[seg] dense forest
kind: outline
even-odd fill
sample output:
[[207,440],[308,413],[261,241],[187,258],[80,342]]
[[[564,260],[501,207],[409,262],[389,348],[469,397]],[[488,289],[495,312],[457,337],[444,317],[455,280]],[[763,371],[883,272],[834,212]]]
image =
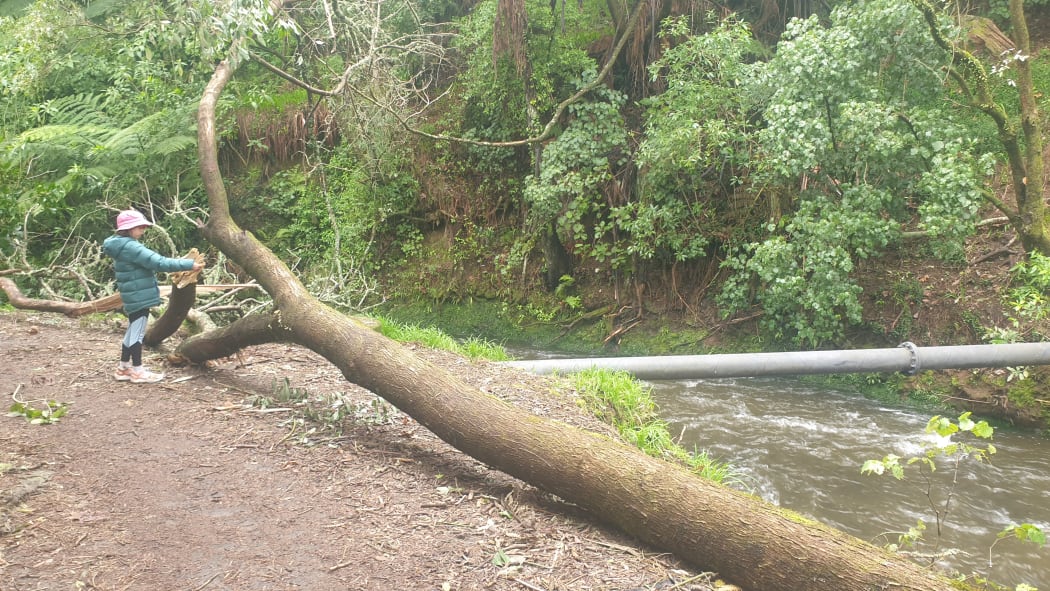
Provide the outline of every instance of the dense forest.
[[[171,256],[197,246],[210,257],[208,283],[245,282],[244,272],[204,243],[195,226],[209,215],[198,164],[195,111],[214,64],[232,51],[239,68],[219,103],[220,158],[234,218],[288,263],[318,298],[342,310],[368,310],[405,302],[495,301],[494,313],[519,325],[548,324],[567,330],[592,325],[597,342],[615,343],[636,326],[685,326],[703,338],[727,327],[748,326],[747,342],[712,342],[727,348],[817,348],[910,340],[930,345],[1043,339],[1050,269],[1042,138],[1050,62],[1039,48],[1047,1],[930,4],[927,0],[692,2],[382,1],[265,2],[43,1],[0,3],[0,90],[4,102],[0,159],[0,268],[28,294],[80,301],[113,293],[112,275],[99,249],[118,210],[135,206],[158,223],[150,245]],[[954,313],[915,313],[934,296]],[[997,268],[960,285],[959,278],[990,260]],[[255,292],[232,315],[266,304]],[[934,330],[921,324],[939,316],[945,326]]]

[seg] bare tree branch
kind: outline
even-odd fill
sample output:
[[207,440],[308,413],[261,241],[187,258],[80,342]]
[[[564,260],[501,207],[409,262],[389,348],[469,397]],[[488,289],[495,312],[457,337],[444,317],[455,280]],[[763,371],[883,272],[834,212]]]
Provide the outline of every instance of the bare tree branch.
[[557,105],[554,112],[541,132],[535,136],[519,140],[496,142],[426,132],[412,126],[411,121],[386,104],[367,93],[348,83],[350,71],[364,63],[364,59],[347,68],[334,88],[330,90],[319,88],[304,81],[262,58],[258,53],[253,54],[253,58],[264,67],[287,81],[318,95],[331,97],[340,95],[347,91],[395,117],[400,125],[409,133],[437,141],[447,141],[489,147],[514,147],[530,145],[549,139],[566,109],[603,83],[615,64],[623,48],[635,29],[642,12],[641,8],[647,2],[639,0],[633,9],[608,60],[594,80],[585,85],[574,94]]

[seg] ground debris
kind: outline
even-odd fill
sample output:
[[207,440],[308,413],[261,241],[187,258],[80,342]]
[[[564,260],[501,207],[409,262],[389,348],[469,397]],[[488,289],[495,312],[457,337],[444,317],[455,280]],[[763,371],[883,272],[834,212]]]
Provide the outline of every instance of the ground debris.
[[[0,531],[0,590],[88,588],[121,589],[282,590],[290,589],[564,591],[654,589],[668,580],[679,589],[713,589],[713,578],[600,525],[572,506],[462,454],[367,391],[349,384],[317,354],[287,345],[265,345],[245,352],[255,363],[247,369],[228,362],[208,369],[168,366],[169,379],[160,386],[115,382],[111,377],[121,333],[113,324],[86,326],[60,316],[17,312],[0,314],[0,359],[17,350],[26,362],[8,364],[0,375],[0,391],[12,392],[21,383],[29,396],[70,404],[71,411],[56,425],[32,425],[21,419],[0,417],[0,466],[34,466],[36,470],[0,470],[0,496],[8,528]],[[457,376],[515,404],[581,427],[611,433],[607,427],[582,414],[575,402],[551,393],[549,378],[528,375],[494,364],[466,362],[448,353],[415,350],[434,364],[456,367]],[[330,420],[334,406],[342,413],[337,431]],[[146,362],[162,365],[159,355]],[[41,374],[53,380],[31,380]]]

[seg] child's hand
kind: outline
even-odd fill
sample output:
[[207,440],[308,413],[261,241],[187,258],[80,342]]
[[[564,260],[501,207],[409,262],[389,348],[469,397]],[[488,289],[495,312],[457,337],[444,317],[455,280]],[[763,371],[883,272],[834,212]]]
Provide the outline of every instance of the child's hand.
[[193,272],[199,271],[203,269],[205,265],[203,261],[197,261],[199,262],[195,262],[192,268]]

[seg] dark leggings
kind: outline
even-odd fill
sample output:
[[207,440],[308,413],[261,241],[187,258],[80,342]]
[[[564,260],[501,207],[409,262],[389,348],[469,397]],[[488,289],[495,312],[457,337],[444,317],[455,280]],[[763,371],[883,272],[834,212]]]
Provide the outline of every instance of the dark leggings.
[[143,340],[145,333],[145,329],[149,313],[149,309],[145,309],[128,315],[129,324],[122,344],[121,361],[126,362],[131,361],[133,366],[137,367],[142,365],[142,356]]

